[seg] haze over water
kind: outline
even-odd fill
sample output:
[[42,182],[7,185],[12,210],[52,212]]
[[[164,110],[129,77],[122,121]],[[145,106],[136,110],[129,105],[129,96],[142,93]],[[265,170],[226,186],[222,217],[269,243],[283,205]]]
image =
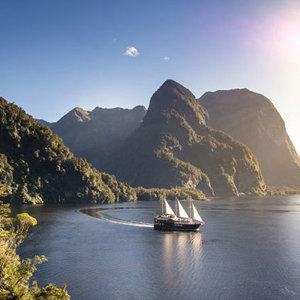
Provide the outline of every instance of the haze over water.
[[[125,203],[101,207],[106,209],[99,211],[99,207],[84,213],[79,212],[80,207],[22,207],[38,219],[38,226],[33,229],[33,233],[20,250],[21,257],[29,257],[33,253],[47,256],[48,262],[40,266],[35,276],[41,286],[51,281],[61,286],[65,281],[72,299],[228,299],[300,299],[300,196],[282,196],[278,197],[237,199],[232,198],[195,203],[206,223],[200,232],[189,233],[183,232],[158,232],[145,225],[152,223],[153,216],[160,211],[160,202],[150,202]],[[188,202],[183,202],[184,206],[188,208]]]

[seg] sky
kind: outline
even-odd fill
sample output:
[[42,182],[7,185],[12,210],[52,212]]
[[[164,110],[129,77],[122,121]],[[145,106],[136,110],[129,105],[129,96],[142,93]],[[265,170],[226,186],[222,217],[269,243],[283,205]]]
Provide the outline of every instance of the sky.
[[74,107],[80,107],[91,111],[95,106],[106,107],[122,107],[131,108],[137,105],[148,105],[152,95],[166,79],[174,79],[191,90],[196,97],[200,97],[204,92],[222,89],[245,88],[263,94],[271,100],[285,121],[288,132],[299,154],[300,145],[300,0],[254,0],[250,1],[234,0],[159,0],[109,0],[105,1],[81,0],[0,0],[0,96],[22,107],[32,116],[50,121],[56,121]]

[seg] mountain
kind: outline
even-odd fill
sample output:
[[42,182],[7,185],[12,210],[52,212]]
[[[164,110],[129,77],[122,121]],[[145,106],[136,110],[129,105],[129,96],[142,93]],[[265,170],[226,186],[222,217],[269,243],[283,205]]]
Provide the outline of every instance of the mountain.
[[151,99],[149,108],[139,128],[130,136],[119,150],[111,170],[121,180],[125,181],[134,186],[156,187],[165,188],[181,186],[200,189],[207,195],[218,195],[265,194],[265,185],[256,158],[248,148],[225,133],[211,128],[206,123],[209,114],[190,91],[175,81],[167,80],[154,94]]
[[50,130],[53,125],[54,124],[56,123],[49,122],[42,119],[37,119],[37,121],[43,125],[44,125],[50,128]]
[[249,147],[256,156],[258,160],[265,180],[268,185],[279,186],[300,186],[300,161],[296,151],[289,137],[285,127],[285,123],[271,101],[262,95],[253,92],[246,89],[235,89],[225,91],[207,92],[199,99],[199,103],[207,109],[209,116],[207,124],[214,128],[225,132]]
[[[146,108],[142,106],[137,106],[132,109],[114,108],[108,109],[97,107],[91,112],[85,110],[81,108],[76,108],[72,110],[55,123],[45,124],[50,128],[59,135],[75,155],[86,158],[90,162],[97,168],[103,170],[107,165],[113,154],[127,138],[130,135],[139,127],[146,113]],[[40,119],[41,124],[46,122]]]
[[63,143],[61,139],[47,127],[41,124],[16,105],[7,102],[4,98],[0,98],[0,192],[1,196],[5,195],[5,200],[20,203],[34,203],[75,202],[103,203],[128,200],[136,200],[136,193],[131,187],[126,184],[118,182],[113,176],[99,172],[90,165],[86,160],[75,157]]

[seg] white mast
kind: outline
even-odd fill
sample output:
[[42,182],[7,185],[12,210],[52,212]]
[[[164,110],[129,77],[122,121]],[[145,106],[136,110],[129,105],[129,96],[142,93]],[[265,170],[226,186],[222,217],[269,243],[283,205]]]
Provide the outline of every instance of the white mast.
[[177,202],[179,213],[179,217],[184,218],[189,218],[189,217],[185,210],[179,201],[178,199]]
[[204,223],[203,219],[201,217],[195,207],[193,203],[192,205],[193,211],[193,219],[194,219],[201,222],[202,223]]
[[164,200],[165,206],[165,213],[171,215],[175,215],[174,211],[172,209],[166,200]]

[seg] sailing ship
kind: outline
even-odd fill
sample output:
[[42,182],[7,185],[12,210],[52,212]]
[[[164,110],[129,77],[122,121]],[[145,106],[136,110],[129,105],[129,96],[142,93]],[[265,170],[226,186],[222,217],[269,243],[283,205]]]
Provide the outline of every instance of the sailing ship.
[[157,230],[180,231],[197,231],[201,225],[204,225],[204,222],[191,200],[190,202],[190,217],[187,213],[182,205],[179,200],[176,200],[176,215],[165,198],[162,202],[162,214],[154,217],[154,229]]

